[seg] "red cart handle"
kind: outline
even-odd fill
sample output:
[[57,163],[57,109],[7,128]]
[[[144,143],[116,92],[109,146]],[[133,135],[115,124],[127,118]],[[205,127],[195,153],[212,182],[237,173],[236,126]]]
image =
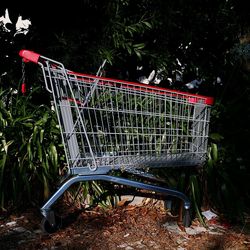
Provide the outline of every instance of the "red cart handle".
[[19,54],[23,59],[24,62],[32,62],[37,64],[41,55],[36,53],[32,51],[26,50],[20,50]]

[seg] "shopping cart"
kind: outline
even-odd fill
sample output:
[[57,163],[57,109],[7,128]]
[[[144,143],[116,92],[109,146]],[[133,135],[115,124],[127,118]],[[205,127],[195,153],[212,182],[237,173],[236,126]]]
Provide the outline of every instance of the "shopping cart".
[[100,77],[101,67],[96,76],[78,73],[65,69],[64,64],[27,50],[21,50],[19,54],[25,62],[31,61],[40,65],[42,70],[47,91],[51,93],[60,128],[69,170],[69,176],[41,209],[44,218],[43,223],[45,230],[52,231],[57,229],[57,221],[51,207],[72,184],[79,182],[100,180],[134,187],[140,189],[153,191],[164,195],[177,197],[183,201],[185,214],[183,223],[187,226],[190,222],[188,214],[190,207],[190,201],[184,193],[157,185],[133,180],[115,175],[116,171],[133,173],[142,176],[151,175],[146,171],[150,168],[156,168],[186,166],[198,166],[203,164],[207,155],[207,142],[209,127],[210,110],[213,103],[213,98],[130,82]]

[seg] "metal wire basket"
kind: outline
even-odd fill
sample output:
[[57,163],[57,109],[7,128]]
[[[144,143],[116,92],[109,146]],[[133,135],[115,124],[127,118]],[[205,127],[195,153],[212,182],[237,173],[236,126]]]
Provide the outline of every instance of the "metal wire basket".
[[101,179],[165,193],[176,196],[184,200],[184,205],[187,210],[190,205],[188,198],[183,194],[177,191],[137,182],[109,175],[110,170],[141,171],[153,167],[161,168],[169,167],[202,165],[206,159],[207,153],[207,142],[209,129],[210,111],[213,102],[213,98],[136,83],[72,72],[64,68],[63,64],[30,51],[22,50],[19,54],[27,61],[31,61],[40,65],[43,73],[46,88],[51,93],[59,124],[70,174],[72,178],[62,185],[43,207],[42,212],[49,221],[50,225],[54,225],[53,219],[49,219],[50,207],[73,182]]

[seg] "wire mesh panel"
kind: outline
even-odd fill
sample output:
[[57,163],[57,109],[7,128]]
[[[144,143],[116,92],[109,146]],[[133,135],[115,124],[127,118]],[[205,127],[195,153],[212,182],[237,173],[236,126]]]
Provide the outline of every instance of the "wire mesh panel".
[[48,63],[44,70],[46,81],[50,82],[50,87],[53,94],[63,138],[68,162],[70,168],[79,167],[87,167],[92,170],[103,167],[114,168],[131,168],[171,166],[189,166],[202,164],[206,158],[207,142],[210,109],[206,97],[191,95],[181,92],[168,90],[140,84],[80,74],[64,70],[59,67],[53,67]]

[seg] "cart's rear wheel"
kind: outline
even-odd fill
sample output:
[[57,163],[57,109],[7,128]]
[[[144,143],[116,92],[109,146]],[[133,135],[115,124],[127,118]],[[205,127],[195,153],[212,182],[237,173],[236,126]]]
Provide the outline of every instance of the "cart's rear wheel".
[[55,216],[55,224],[51,225],[51,224],[48,219],[44,217],[41,222],[41,227],[43,231],[43,232],[51,234],[56,232],[60,228],[62,224],[61,222],[61,218],[57,216]]

